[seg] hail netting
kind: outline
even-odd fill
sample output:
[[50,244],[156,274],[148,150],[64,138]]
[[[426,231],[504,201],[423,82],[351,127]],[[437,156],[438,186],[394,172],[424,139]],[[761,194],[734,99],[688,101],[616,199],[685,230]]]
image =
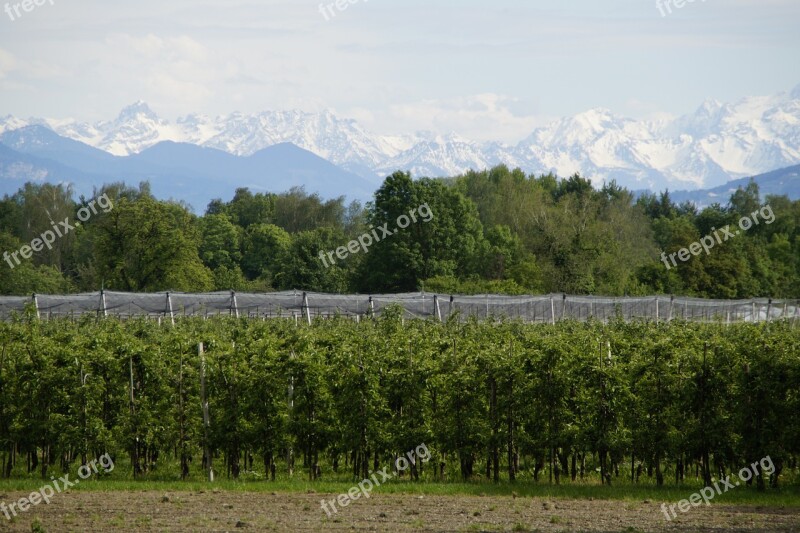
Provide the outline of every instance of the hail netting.
[[0,297],[0,319],[7,319],[24,312],[29,305],[41,318],[76,317],[88,314],[126,318],[143,316],[152,317],[210,316],[224,315],[257,318],[305,318],[342,316],[357,317],[379,315],[390,306],[400,306],[408,318],[433,318],[445,320],[454,315],[464,319],[471,317],[486,319],[514,319],[530,322],[550,323],[567,319],[608,321],[614,319],[667,321],[675,319],[709,322],[758,322],[781,319],[800,321],[800,301],[760,299],[744,300],[712,300],[664,296],[615,298],[609,297],[551,295],[535,296],[503,296],[497,295],[457,296],[414,293],[383,295],[338,295],[292,291],[268,293],[246,293],[220,292],[191,294],[172,292],[140,294],[105,291],[70,295],[35,295],[31,297]]

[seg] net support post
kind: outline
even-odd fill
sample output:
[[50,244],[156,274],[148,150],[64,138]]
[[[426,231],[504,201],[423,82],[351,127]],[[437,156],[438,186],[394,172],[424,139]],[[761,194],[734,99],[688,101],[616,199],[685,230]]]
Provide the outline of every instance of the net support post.
[[659,298],[657,295],[655,298],[655,321],[657,325],[659,322]]
[[239,313],[235,291],[231,290],[231,309],[236,318],[239,318]]
[[309,305],[308,296],[306,292],[303,292],[302,310],[306,317],[308,325],[311,326],[312,322]]
[[670,297],[670,303],[667,321],[671,323],[673,316],[673,310],[675,298],[673,294]]
[[106,318],[107,316],[107,307],[105,293],[104,289],[101,289],[100,294],[100,307],[101,307],[100,311],[103,317]]
[[175,324],[173,308],[171,298],[171,293],[167,291],[166,298],[167,308],[171,321],[171,325],[174,326]]

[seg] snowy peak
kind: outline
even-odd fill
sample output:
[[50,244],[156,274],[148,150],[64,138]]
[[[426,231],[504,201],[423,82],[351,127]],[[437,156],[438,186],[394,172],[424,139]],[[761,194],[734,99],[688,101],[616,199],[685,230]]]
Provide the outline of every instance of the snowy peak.
[[702,124],[708,129],[719,126],[722,120],[730,111],[729,107],[716,100],[707,100],[698,108],[692,116],[692,119],[695,124]]
[[1,134],[7,131],[13,131],[24,127],[29,125],[29,121],[22,120],[15,117],[11,115],[8,115],[0,119],[0,134]]
[[663,129],[662,133],[673,138],[678,139],[683,136],[687,136],[693,139],[701,138],[713,134],[713,132],[718,131],[726,115],[727,110],[725,105],[715,100],[706,100],[694,113],[680,117]]
[[715,99],[709,99],[704,102],[698,109],[695,113],[696,116],[701,116],[712,117],[717,115],[723,107],[723,104]]
[[596,108],[576,115],[573,121],[574,125],[597,134],[602,133],[607,130],[616,128],[620,120],[616,120],[611,111],[604,108]]
[[144,101],[139,100],[135,103],[123,108],[117,119],[117,123],[125,123],[140,120],[158,121],[158,117]]
[[128,106],[112,121],[90,124],[67,120],[0,118],[0,134],[32,124],[43,124],[62,135],[116,155],[137,154],[163,141],[188,143],[245,157],[281,143],[290,143],[374,182],[397,170],[408,170],[418,176],[450,176],[503,163],[533,173],[554,172],[564,177],[579,172],[597,183],[612,179],[629,188],[680,189],[721,186],[728,180],[755,175],[800,163],[800,84],[790,92],[743,98],[733,104],[707,99],[695,111],[675,119],[652,122],[625,118],[605,108],[591,109],[571,117],[561,118],[536,129],[517,145],[471,141],[455,133],[425,132],[394,136],[374,135],[354,120],[340,117],[329,109],[315,114],[298,110],[260,112],[256,114],[234,113],[215,117],[199,114],[186,115],[171,123],[160,118],[143,100]]

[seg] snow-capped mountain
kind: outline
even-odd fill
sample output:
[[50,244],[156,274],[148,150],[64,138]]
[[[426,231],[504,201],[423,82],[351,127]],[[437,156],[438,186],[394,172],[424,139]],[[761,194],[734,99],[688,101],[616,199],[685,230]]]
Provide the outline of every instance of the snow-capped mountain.
[[512,148],[498,143],[478,143],[463,138],[454,133],[443,136],[435,135],[425,138],[421,138],[409,148],[386,160],[378,168],[378,174],[384,176],[398,170],[406,170],[417,176],[454,176],[471,169],[486,169],[503,163],[515,167],[517,160]]
[[619,116],[602,107],[552,122],[534,131],[517,145],[471,141],[455,134],[443,135],[421,133],[394,137],[371,134],[353,120],[340,118],[331,112],[269,111],[253,115],[237,113],[213,118],[202,115],[189,115],[171,123],[159,118],[143,101],[125,108],[115,120],[91,124],[69,120],[0,118],[0,133],[33,124],[45,125],[61,135],[117,155],[137,154],[162,141],[184,142],[246,156],[281,143],[292,143],[354,173],[376,181],[395,170],[407,170],[418,176],[452,176],[470,169],[482,169],[502,163],[534,173],[553,172],[563,177],[577,172],[598,182],[614,179],[630,189],[690,189],[723,185],[729,180],[750,176],[800,163],[800,85],[792,91],[769,96],[747,97],[731,104],[708,100],[693,113],[668,121],[641,121]]
[[[184,135],[180,129],[159,118],[144,102],[140,101],[123,109],[117,118],[111,121],[103,121],[95,124],[47,119],[31,119],[29,123],[48,126],[60,135],[95,147],[115,155],[129,155],[138,153],[162,141],[180,141]],[[0,133],[6,130],[0,121]]]

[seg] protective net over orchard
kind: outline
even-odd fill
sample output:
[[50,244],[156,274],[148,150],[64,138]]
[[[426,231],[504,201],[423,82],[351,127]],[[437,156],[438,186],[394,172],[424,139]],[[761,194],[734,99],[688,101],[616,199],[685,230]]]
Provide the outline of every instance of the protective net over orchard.
[[431,318],[446,320],[451,318],[510,319],[533,323],[550,323],[570,319],[582,321],[593,319],[606,322],[613,319],[665,321],[680,319],[707,322],[759,322],[782,319],[800,323],[800,301],[763,299],[741,300],[714,300],[666,296],[624,297],[571,296],[560,294],[536,296],[505,296],[499,295],[457,296],[420,293],[381,295],[339,295],[293,291],[266,293],[250,293],[222,292],[192,294],[172,292],[142,294],[102,291],[72,295],[34,295],[30,297],[0,297],[0,319],[8,319],[29,309],[43,319],[66,317],[78,318],[83,315],[112,316],[123,318],[146,317],[171,320],[185,316],[209,317],[223,315],[258,319],[279,318],[309,321],[316,317],[348,316],[357,319],[379,315],[391,306],[400,306],[407,318]]

